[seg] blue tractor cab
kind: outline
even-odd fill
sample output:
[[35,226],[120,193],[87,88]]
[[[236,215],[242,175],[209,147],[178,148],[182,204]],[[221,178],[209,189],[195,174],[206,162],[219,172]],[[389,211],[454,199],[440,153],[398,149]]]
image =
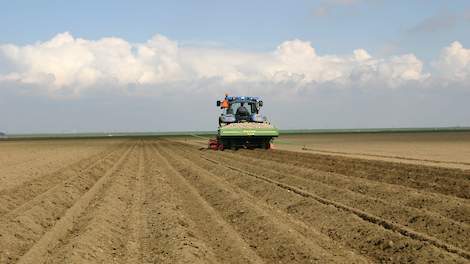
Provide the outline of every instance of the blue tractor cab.
[[220,125],[239,122],[252,122],[261,123],[266,121],[266,117],[261,115],[259,112],[261,107],[263,106],[263,101],[259,97],[243,96],[226,96],[225,100],[228,102],[228,105],[222,106],[223,101],[217,101],[217,106],[222,107],[223,111],[220,116],[219,121]]

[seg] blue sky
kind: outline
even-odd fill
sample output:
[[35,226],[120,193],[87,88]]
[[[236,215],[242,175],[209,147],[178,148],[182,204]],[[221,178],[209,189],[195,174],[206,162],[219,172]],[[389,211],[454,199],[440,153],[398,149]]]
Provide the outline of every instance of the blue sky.
[[[226,91],[234,93],[253,93],[267,97],[285,110],[266,107],[275,113],[272,118],[285,128],[314,128],[470,125],[470,119],[460,113],[470,108],[453,104],[469,98],[470,70],[470,2],[462,0],[444,1],[325,0],[321,1],[29,1],[0,1],[0,4],[0,96],[0,109],[17,115],[0,122],[0,129],[14,132],[75,131],[184,130],[213,129],[213,121],[189,122],[185,126],[173,121],[182,111],[177,99],[182,94],[190,95],[199,103],[211,102]],[[311,120],[291,120],[286,113],[295,111],[294,105],[303,100],[315,101],[315,106],[305,107],[302,119],[307,119],[310,112],[328,112],[333,116],[325,120],[320,114]],[[169,123],[145,122],[150,116],[129,105],[140,104],[149,112],[165,109],[165,102],[170,102],[171,116]],[[217,109],[202,107],[200,118],[210,120],[217,118]],[[33,109],[48,125],[41,125],[33,115],[28,115]],[[441,98],[446,104],[440,107],[447,110],[433,114]],[[81,108],[94,109],[100,113],[94,116]],[[127,123],[119,120],[115,112],[127,117]],[[347,119],[340,109],[350,106]],[[386,119],[374,113],[380,105],[385,106],[379,111]],[[414,114],[393,110],[398,106]],[[102,124],[106,116],[112,121]],[[360,101],[361,107],[352,106]],[[386,98],[396,98],[388,103]]]
[[[0,13],[0,43],[26,44],[41,40],[47,40],[59,32],[70,31],[77,37],[96,39],[106,36],[117,36],[132,42],[141,42],[158,33],[183,43],[219,44],[230,48],[252,50],[271,50],[284,40],[296,38],[311,41],[318,50],[324,53],[345,53],[357,48],[363,48],[373,53],[410,52],[422,57],[429,58],[445,45],[455,40],[467,45],[470,41],[470,18],[463,17],[470,12],[470,2],[464,0],[442,1],[435,0],[395,1],[354,1],[350,0],[326,1],[208,1],[71,1],[19,1],[3,1]],[[409,32],[432,17],[453,17],[455,22],[448,25],[435,25],[436,30]],[[315,15],[316,10],[327,5],[328,13],[323,16]]]

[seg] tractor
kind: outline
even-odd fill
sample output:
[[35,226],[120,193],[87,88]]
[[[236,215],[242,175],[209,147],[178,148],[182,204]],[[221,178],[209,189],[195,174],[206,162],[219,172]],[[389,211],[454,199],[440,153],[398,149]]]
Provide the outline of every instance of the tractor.
[[270,149],[274,137],[279,135],[278,129],[269,123],[266,117],[260,114],[260,110],[263,106],[263,102],[259,97],[245,96],[229,96],[226,94],[225,99],[216,101],[216,104],[222,111],[219,117],[218,124],[219,124],[216,139],[209,139],[209,148],[215,150],[233,149],[234,150],[241,148],[253,149],[255,148]]

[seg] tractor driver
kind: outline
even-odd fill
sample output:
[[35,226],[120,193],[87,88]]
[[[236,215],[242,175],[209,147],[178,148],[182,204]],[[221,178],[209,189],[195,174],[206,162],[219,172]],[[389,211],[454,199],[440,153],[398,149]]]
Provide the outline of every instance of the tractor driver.
[[246,103],[242,102],[241,103],[240,108],[239,106],[236,112],[237,119],[242,119],[246,120],[246,117],[250,116],[249,115],[249,113],[247,109],[244,105]]

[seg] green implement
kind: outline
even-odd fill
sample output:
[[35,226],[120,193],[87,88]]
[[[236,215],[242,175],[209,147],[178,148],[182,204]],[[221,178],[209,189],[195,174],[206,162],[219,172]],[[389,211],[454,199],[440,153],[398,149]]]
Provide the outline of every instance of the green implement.
[[239,96],[226,96],[223,101],[217,101],[217,105],[223,110],[219,118],[219,125],[217,138],[209,140],[209,148],[216,150],[223,150],[226,148],[234,149],[243,148],[257,148],[270,149],[273,138],[279,136],[279,132],[277,128],[270,124],[267,120],[267,118],[259,113],[260,109],[263,105],[263,101],[259,97]]
[[221,137],[242,136],[268,136],[275,137],[279,136],[279,133],[277,129],[273,127],[269,128],[240,128],[220,127],[218,135]]

